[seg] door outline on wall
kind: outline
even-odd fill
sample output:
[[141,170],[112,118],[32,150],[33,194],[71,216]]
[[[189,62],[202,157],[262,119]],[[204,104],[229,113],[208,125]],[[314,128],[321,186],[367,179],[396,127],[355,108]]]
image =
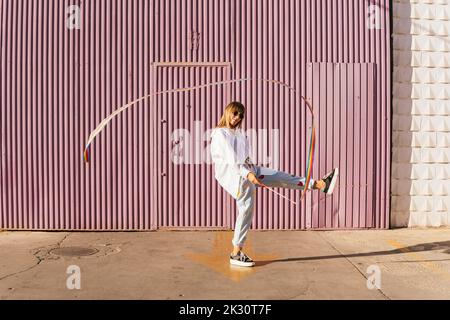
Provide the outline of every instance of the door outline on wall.
[[[376,64],[371,62],[349,63],[315,62],[307,64],[307,96],[313,104],[316,120],[318,138],[316,148],[316,156],[313,168],[313,175],[317,176],[331,170],[331,167],[339,167],[340,174],[333,195],[328,196],[317,193],[310,193],[306,198],[306,229],[317,229],[316,225],[321,225],[323,221],[331,220],[331,229],[345,229],[375,228],[376,215],[382,216],[383,212],[375,212],[376,188],[375,170],[376,160],[376,100]],[[311,119],[307,118],[306,125],[311,127]],[[349,147],[349,142],[353,142],[353,147]]]
[[[162,131],[165,126],[170,128],[172,119],[163,119],[169,114],[164,114],[164,102],[159,101],[167,98],[170,94],[163,94],[163,95],[151,97],[152,113],[153,124],[151,141],[153,153],[151,163],[152,171],[156,181],[156,187],[152,196],[152,208],[151,213],[152,229],[181,229],[185,230],[206,229],[231,229],[231,215],[233,211],[234,203],[233,199],[219,186],[219,189],[222,194],[221,198],[225,200],[222,206],[224,211],[222,222],[220,226],[201,226],[179,225],[180,221],[174,212],[172,220],[164,215],[168,211],[173,212],[178,209],[174,206],[168,208],[164,205],[168,203],[169,192],[166,191],[168,183],[172,181],[175,170],[169,169],[175,165],[171,162],[165,165],[162,159],[167,156],[164,151],[169,149],[169,143],[170,139],[169,135],[164,136]],[[211,81],[206,81],[202,80],[195,83],[189,83],[187,87],[197,86],[211,82],[231,80],[231,62],[155,62],[150,65],[151,81],[151,93],[183,87],[170,84],[168,88],[161,89],[159,82],[163,81],[167,71],[171,69],[187,70],[183,68],[223,68],[223,79]],[[231,95],[230,84],[223,84],[223,100],[230,101]],[[214,177],[213,164],[205,164],[205,166],[210,167],[211,173],[210,178],[213,185],[217,183]],[[195,215],[195,224],[198,224],[198,218],[202,222],[209,217],[203,217],[200,213]],[[202,94],[203,88],[190,91],[189,92],[195,94],[195,93]],[[221,104],[220,108],[221,112],[225,108]],[[213,88],[221,86],[212,86],[205,89]],[[194,109],[190,105],[189,109]],[[215,124],[219,119],[215,119]],[[174,194],[171,199],[175,199]],[[167,83],[171,81],[166,79]],[[204,129],[210,129],[210,127]]]

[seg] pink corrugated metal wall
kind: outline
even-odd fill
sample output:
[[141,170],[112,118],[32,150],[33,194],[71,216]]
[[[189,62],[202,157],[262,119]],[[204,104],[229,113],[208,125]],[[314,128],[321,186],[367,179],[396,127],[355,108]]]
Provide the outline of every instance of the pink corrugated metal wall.
[[[91,146],[92,162],[88,165],[83,164],[82,151],[89,134],[104,117],[123,104],[157,89],[203,83],[208,81],[246,77],[276,79],[285,82],[311,98],[318,114],[318,141],[314,177],[319,177],[335,166],[340,166],[342,175],[334,195],[328,198],[310,193],[304,203],[296,208],[267,192],[259,190],[253,227],[257,229],[385,228],[389,226],[390,128],[390,50],[389,1],[285,0],[191,0],[100,0],[92,1],[44,0],[16,1],[0,0],[0,68],[1,138],[0,229],[144,230],[162,227],[233,227],[237,211],[230,197],[215,184],[211,164],[177,165],[166,161],[174,142],[169,137],[174,129],[185,128],[194,133],[195,121],[203,122],[206,130],[215,124],[227,99],[240,100],[249,108],[244,128],[258,130],[279,130],[280,154],[279,169],[296,174],[304,174],[310,119],[304,105],[285,89],[261,82],[242,83],[189,93],[173,95],[139,103],[110,123]],[[80,5],[81,29],[66,29],[67,6]],[[381,29],[368,29],[367,24],[368,5],[379,5]],[[299,191],[283,190],[284,195],[298,199]],[[194,63],[198,66],[172,66],[181,62]]]

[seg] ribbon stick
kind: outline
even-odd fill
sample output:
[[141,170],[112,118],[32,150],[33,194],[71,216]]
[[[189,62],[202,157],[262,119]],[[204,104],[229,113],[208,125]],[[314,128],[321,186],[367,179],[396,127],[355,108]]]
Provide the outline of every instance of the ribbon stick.
[[283,195],[277,192],[271,188],[265,185],[263,185],[263,188],[265,188],[279,196],[287,200],[292,203],[292,204],[297,205],[297,203]]

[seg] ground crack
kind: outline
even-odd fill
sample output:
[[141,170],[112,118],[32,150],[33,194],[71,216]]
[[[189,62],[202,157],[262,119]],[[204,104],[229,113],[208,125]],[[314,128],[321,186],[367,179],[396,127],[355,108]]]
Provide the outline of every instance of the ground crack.
[[[364,273],[360,270],[358,266],[353,263],[349,258],[338,249],[330,242],[328,240],[326,237],[320,234],[319,235],[324,241],[328,243],[328,245],[332,248],[350,263],[366,280],[368,279]],[[377,288],[377,292],[378,290],[387,300],[391,300],[391,298],[385,294],[382,290]]]
[[[59,241],[54,245],[51,245],[51,249],[44,250],[43,251],[43,247],[37,249],[33,252],[33,256],[38,260],[35,264],[31,266],[26,269],[6,275],[2,277],[0,277],[0,281],[13,276],[27,272],[36,267],[43,261],[47,259],[51,250],[55,248],[59,248],[62,244],[69,236],[72,233],[68,233]],[[39,254],[45,251],[45,253],[41,255]]]

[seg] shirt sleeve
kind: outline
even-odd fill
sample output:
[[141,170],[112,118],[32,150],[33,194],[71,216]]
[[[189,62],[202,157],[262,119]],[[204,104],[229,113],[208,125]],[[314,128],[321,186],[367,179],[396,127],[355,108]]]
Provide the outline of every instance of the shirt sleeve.
[[247,165],[242,164],[238,166],[240,166],[240,175],[245,178],[247,178],[248,175],[251,171],[245,166]]

